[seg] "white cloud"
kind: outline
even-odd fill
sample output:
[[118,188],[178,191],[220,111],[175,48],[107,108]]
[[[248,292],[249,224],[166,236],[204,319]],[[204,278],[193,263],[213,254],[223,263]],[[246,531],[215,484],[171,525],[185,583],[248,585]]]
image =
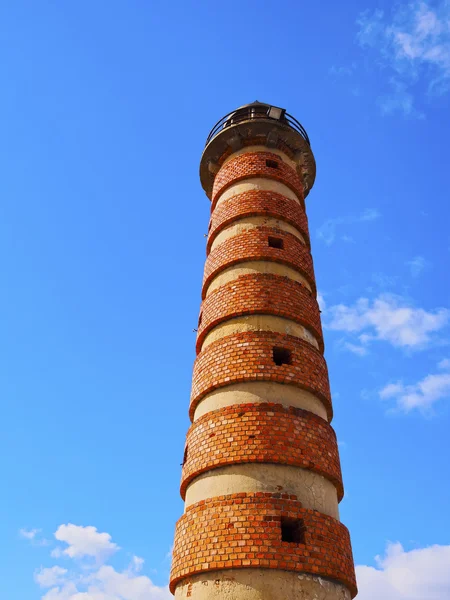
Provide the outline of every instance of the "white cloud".
[[118,571],[110,565],[104,565],[94,572],[78,571],[65,574],[65,578],[60,578],[57,584],[50,588],[40,600],[169,600],[173,598],[169,591],[167,586],[156,586],[147,576],[138,574],[133,565],[123,571]]
[[63,553],[67,559],[76,559],[65,568],[58,565],[37,570],[34,576],[36,583],[47,590],[40,600],[168,600],[172,598],[167,586],[156,586],[147,575],[140,574],[144,566],[144,560],[137,556],[132,556],[130,564],[124,570],[118,570],[109,564],[92,563],[91,557],[107,559],[107,556],[119,549],[118,545],[112,542],[109,533],[99,533],[95,527],[86,527],[69,524],[60,526],[55,533],[55,538],[70,545]]
[[88,589],[95,599],[97,596],[106,600],[114,599],[123,600],[150,600],[165,599],[171,597],[166,587],[161,587],[155,586],[149,578],[145,576],[137,574],[133,569],[120,572],[116,571],[112,566],[104,565],[95,573],[90,576],[88,585]]
[[446,0],[434,3],[423,0],[415,0],[407,3],[393,5],[391,13],[387,15],[380,10],[362,12],[357,21],[358,28],[357,39],[363,49],[373,51],[376,63],[387,75],[390,92],[379,99],[380,106],[384,114],[400,112],[409,117],[423,118],[423,113],[414,107],[414,84],[421,81],[425,83],[429,94],[441,94],[448,91],[450,84],[450,3]]
[[19,536],[30,541],[35,539],[36,537],[41,531],[40,529],[29,529],[23,528],[19,530]]
[[[54,535],[57,540],[64,542],[68,545],[61,553],[73,558],[89,556],[98,559],[103,559],[119,549],[118,545],[111,541],[111,536],[107,533],[99,533],[95,527],[89,526],[84,527],[70,524],[60,525]],[[59,555],[58,552],[52,554],[54,557]]]
[[64,582],[67,573],[67,569],[66,569],[56,565],[50,568],[42,568],[35,572],[35,581],[42,587],[46,588],[58,585]]
[[367,348],[361,345],[350,343],[352,342],[345,342],[343,345],[345,349],[359,356],[365,356],[368,352]]
[[421,274],[428,265],[428,264],[424,257],[420,256],[416,256],[410,261],[406,263],[410,270],[412,276],[417,277]]
[[[418,382],[411,385],[406,385],[401,381],[389,384],[380,390],[379,395],[382,400],[390,400],[395,402],[395,408],[403,412],[407,413],[415,409],[425,413],[429,413],[435,403],[442,399],[450,397],[450,372],[442,372],[428,375]],[[446,359],[437,364],[439,369],[446,371],[450,371],[450,360]]]
[[438,364],[438,368],[446,370],[450,370],[450,359],[442,359]]
[[49,543],[49,541],[41,536],[41,529],[29,529],[23,528],[19,530],[19,536],[24,539],[28,540],[32,545],[37,546],[47,546]]
[[420,549],[405,551],[400,543],[389,543],[384,557],[376,557],[377,568],[366,566],[356,566],[356,572],[359,589],[358,600],[409,600],[443,600],[450,597],[450,546],[443,546],[435,545]]
[[[354,345],[356,341],[359,346],[365,347],[373,341],[385,341],[396,347],[401,347],[413,349],[422,349],[436,338],[436,334],[446,326],[450,319],[450,310],[442,308],[429,311],[411,306],[406,300],[398,296],[390,294],[381,294],[372,302],[365,298],[361,298],[352,306],[341,304],[328,307],[324,327],[332,330],[345,332],[355,338],[347,343]],[[363,354],[362,350],[357,350],[358,354]],[[355,351],[355,347],[347,349]]]
[[135,555],[132,558],[132,560],[129,568],[133,570],[133,571],[137,573],[141,571],[145,562],[143,558]]
[[[319,239],[323,241],[326,245],[330,245],[336,240],[336,229],[342,225],[349,225],[364,222],[372,221],[379,218],[380,216],[379,212],[374,209],[366,209],[364,212],[356,216],[348,216],[329,219],[318,228],[316,232]],[[352,238],[344,234],[341,239],[348,242],[353,242]]]

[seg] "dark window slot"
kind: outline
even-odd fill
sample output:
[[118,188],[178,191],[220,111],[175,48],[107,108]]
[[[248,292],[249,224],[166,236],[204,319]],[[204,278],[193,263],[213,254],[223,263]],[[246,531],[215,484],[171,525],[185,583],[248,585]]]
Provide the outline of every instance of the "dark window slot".
[[279,168],[279,163],[276,161],[268,159],[267,161],[266,159],[266,166],[270,168],[277,169]]
[[273,347],[273,360],[276,365],[280,366],[284,364],[291,364],[292,360],[292,354],[290,350],[285,348]]
[[269,236],[268,239],[268,243],[269,247],[280,249],[284,249],[284,243],[282,238],[273,237]]
[[302,519],[293,519],[281,517],[281,537],[282,541],[295,544],[305,544],[305,533],[306,529],[304,523]]

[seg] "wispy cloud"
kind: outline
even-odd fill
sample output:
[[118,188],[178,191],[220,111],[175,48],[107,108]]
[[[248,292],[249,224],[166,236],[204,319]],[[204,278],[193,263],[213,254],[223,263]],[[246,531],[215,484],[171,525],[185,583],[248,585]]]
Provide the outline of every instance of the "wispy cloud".
[[394,401],[396,410],[406,413],[416,409],[424,413],[429,413],[434,404],[442,399],[450,397],[450,360],[445,359],[439,363],[438,367],[442,372],[428,375],[421,380],[414,384],[406,385],[401,381],[389,384],[380,390],[379,395],[382,400]]
[[450,359],[442,359],[438,364],[438,368],[443,370],[447,370],[450,371]]
[[362,345],[363,344],[357,344],[341,340],[341,344],[343,348],[354,354],[358,356],[364,356],[368,354],[368,349],[367,347]]
[[355,243],[355,240],[350,236],[346,235],[342,235],[340,239],[346,243]]
[[31,529],[23,528],[19,530],[19,536],[24,539],[29,541],[32,545],[37,546],[47,546],[50,542],[41,535],[42,531],[41,529],[33,528]]
[[372,280],[376,286],[383,290],[393,287],[397,284],[399,277],[397,276],[388,275],[384,273],[379,272],[372,274]]
[[36,536],[42,531],[39,529],[29,529],[23,528],[19,530],[19,536],[23,538],[28,540],[32,540],[36,538]]
[[382,598],[386,600],[425,600],[450,598],[450,592],[450,546],[437,545],[406,551],[399,542],[387,544],[385,555],[376,557],[376,568],[369,566],[357,565],[356,570],[359,589],[358,600],[378,600]]
[[357,39],[360,45],[365,51],[370,52],[374,62],[387,74],[388,93],[381,95],[378,101],[383,114],[390,114],[399,112],[408,117],[423,118],[423,112],[415,107],[415,83],[420,82],[425,84],[428,95],[446,94],[450,87],[450,3],[446,0],[435,3],[424,0],[415,0],[401,4],[394,4],[390,14],[378,9],[361,13],[357,21],[358,30]]
[[340,343],[346,349],[356,354],[364,356],[370,343],[376,341],[384,341],[395,347],[414,349],[423,349],[433,342],[440,341],[438,334],[450,322],[450,310],[441,308],[430,311],[412,306],[407,300],[399,296],[391,294],[382,294],[372,301],[366,298],[361,298],[353,305],[338,304],[327,308],[324,321],[324,327],[337,331],[346,332],[350,339]]
[[391,88],[389,92],[380,96],[377,101],[383,115],[390,115],[397,112],[403,113],[404,116],[420,119],[426,118],[423,112],[416,108],[413,95],[406,84],[394,77],[389,78],[390,89]]
[[[330,219],[323,223],[316,231],[317,237],[327,245],[331,245],[336,240],[338,227],[365,222],[373,221],[379,218],[380,216],[379,212],[375,209],[367,209],[359,215],[352,215]],[[352,238],[346,234],[342,234],[341,239],[346,242],[353,242]]]
[[329,70],[329,74],[336,79],[343,77],[348,77],[352,75],[356,68],[356,63],[352,63],[351,65],[343,65],[339,66],[333,65]]
[[423,256],[416,256],[411,260],[406,263],[410,270],[412,276],[416,278],[428,267],[428,263]]

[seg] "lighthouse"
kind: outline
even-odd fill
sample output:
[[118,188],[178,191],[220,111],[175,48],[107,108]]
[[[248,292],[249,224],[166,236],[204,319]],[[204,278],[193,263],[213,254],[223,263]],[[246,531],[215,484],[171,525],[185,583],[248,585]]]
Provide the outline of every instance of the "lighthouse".
[[186,507],[176,526],[170,589],[178,600],[351,600],[357,593],[349,530],[340,521],[338,507],[344,493],[336,435],[331,424],[333,414],[305,203],[315,181],[315,161],[308,135],[300,123],[281,108],[255,101],[224,116],[209,133],[200,164],[200,181],[211,203],[206,252],[189,412],[192,423],[186,435],[180,490]]

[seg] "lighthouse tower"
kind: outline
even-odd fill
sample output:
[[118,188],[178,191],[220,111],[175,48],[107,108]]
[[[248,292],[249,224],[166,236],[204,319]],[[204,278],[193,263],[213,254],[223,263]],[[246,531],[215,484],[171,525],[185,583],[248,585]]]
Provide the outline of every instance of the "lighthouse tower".
[[351,600],[357,593],[349,532],[339,519],[338,504],[344,495],[336,435],[330,423],[333,415],[307,221],[304,202],[315,181],[315,162],[307,134],[298,121],[281,108],[257,102],[239,108],[219,121],[210,133],[200,164],[201,183],[212,204],[209,226],[190,408],[191,426],[186,436],[180,491],[186,508],[176,527],[170,588],[178,600]]

